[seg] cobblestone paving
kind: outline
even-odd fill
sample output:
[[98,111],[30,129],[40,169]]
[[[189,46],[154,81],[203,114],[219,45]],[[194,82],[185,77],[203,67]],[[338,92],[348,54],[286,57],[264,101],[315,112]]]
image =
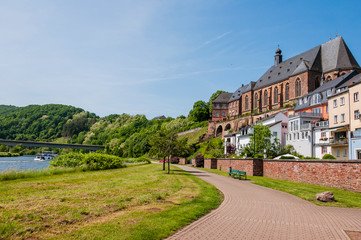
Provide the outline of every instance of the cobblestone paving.
[[169,239],[270,239],[350,239],[344,231],[361,231],[361,209],[353,209],[330,207],[320,207],[292,195],[278,191],[253,184],[248,181],[234,179],[210,173],[189,167],[185,166],[179,166],[183,169],[214,185],[223,192],[225,198],[220,207],[201,218],[172,235]]

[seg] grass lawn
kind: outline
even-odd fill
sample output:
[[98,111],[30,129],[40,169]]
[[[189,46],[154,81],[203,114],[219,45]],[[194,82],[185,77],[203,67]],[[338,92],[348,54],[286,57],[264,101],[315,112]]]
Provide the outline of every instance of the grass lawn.
[[[278,180],[270,178],[265,177],[251,176],[247,176],[247,179],[249,179],[255,184],[266,187],[289,193],[296,196],[320,206],[339,207],[357,208],[361,208],[361,193],[353,192],[336,188],[320,186],[283,180]],[[316,193],[320,193],[325,191],[329,191],[333,192],[336,201],[327,203],[321,202],[316,200]],[[210,172],[225,176],[229,176],[227,172],[214,169],[207,169],[199,168],[201,169]]]
[[0,181],[0,239],[162,239],[213,209],[219,206],[222,200],[222,196],[215,187],[173,166],[170,175],[161,170],[162,165],[148,164],[119,169],[99,171],[63,173],[60,175],[42,176],[38,177],[4,181]]

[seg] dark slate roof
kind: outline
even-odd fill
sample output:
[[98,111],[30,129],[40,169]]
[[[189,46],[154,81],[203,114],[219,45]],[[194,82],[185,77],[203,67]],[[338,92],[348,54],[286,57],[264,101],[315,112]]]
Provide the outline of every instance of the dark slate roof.
[[[337,78],[331,81],[325,83],[321,86],[313,91],[301,97],[300,99],[302,99],[302,103],[301,105],[299,100],[298,100],[295,107],[295,111],[300,110],[311,107],[311,98],[314,94],[318,93],[321,94],[321,103],[319,104],[318,105],[326,103],[328,101],[327,96],[327,90],[331,89],[335,89],[340,87],[344,84],[352,82],[352,79],[356,76],[361,75],[356,72],[357,71],[353,71],[349,73],[348,73]],[[304,101],[304,99],[307,99],[307,102]]]
[[152,119],[153,120],[163,120],[167,118],[163,115],[159,116],[157,116]]
[[277,122],[266,125],[266,126],[270,127],[269,128],[274,126],[280,123],[282,123],[282,121],[277,121]]
[[254,85],[254,82],[252,82],[246,85],[243,85],[238,89],[234,92],[229,100],[229,102],[230,102],[240,99],[242,96],[242,94],[251,90],[252,84]]
[[347,46],[342,37],[338,37],[291,58],[271,67],[259,78],[254,87],[255,90],[277,83],[289,78],[291,76],[299,74],[307,71],[326,72],[338,69],[360,69],[360,67]]
[[358,73],[355,75],[349,80],[340,85],[338,88],[343,88],[348,87],[348,88],[352,87],[352,86],[357,84],[361,82],[361,73]]
[[222,93],[211,103],[228,103],[229,99],[231,98],[233,94],[231,93]]

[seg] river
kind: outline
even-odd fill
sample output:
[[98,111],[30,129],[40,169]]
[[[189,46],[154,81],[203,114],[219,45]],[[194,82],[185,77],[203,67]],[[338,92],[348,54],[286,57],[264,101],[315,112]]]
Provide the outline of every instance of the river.
[[49,161],[34,161],[35,156],[20,156],[18,157],[0,157],[0,173],[5,171],[8,170],[15,170],[19,171],[24,170],[31,170],[29,169],[37,170],[41,169],[46,168],[49,166]]

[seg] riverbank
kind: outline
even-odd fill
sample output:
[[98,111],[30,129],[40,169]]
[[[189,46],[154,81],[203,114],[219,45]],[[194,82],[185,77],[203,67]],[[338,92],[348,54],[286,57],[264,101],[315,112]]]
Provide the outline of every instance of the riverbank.
[[0,152],[0,157],[15,157],[22,156],[18,153],[4,152]]
[[126,168],[98,171],[64,173],[60,175],[45,176],[1,182],[0,189],[0,209],[3,213],[0,217],[0,237],[7,239],[42,238],[71,239],[87,239],[91,238],[108,239],[158,239],[163,238],[220,205],[221,200],[220,194],[215,187],[173,166],[170,174],[165,174],[160,165],[152,164],[146,164]]

